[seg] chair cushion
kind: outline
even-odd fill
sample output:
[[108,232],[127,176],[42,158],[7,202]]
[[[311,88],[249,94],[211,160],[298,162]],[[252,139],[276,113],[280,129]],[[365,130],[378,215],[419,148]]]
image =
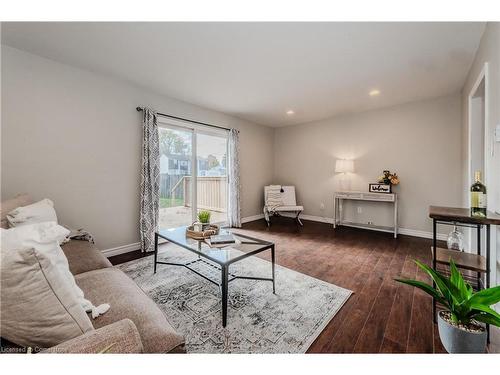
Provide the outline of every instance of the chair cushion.
[[90,242],[82,240],[71,240],[61,246],[61,247],[68,260],[70,271],[74,275],[102,268],[113,267],[110,262],[95,245]]
[[136,283],[121,271],[115,268],[106,268],[80,274],[75,277],[78,284],[88,298],[96,304],[109,303],[111,307],[109,311],[92,321],[95,328],[99,328],[126,318],[132,319],[138,330],[146,353],[162,353],[169,352],[184,344],[184,339],[171,326],[163,313],[158,307],[139,287]]
[[282,212],[291,211],[303,211],[303,206],[280,206],[272,209],[274,210],[272,211],[284,211]]

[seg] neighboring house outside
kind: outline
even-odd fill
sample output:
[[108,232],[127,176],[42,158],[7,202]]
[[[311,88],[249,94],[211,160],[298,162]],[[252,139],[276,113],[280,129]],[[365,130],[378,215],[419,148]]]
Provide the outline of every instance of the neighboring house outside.
[[[167,154],[169,155],[162,154],[160,157],[160,173],[163,174],[182,176],[189,175],[191,174],[191,156],[178,154]],[[197,162],[198,176],[222,176],[226,175],[226,167],[218,165],[209,169],[209,165],[213,160],[214,156],[210,155],[208,158],[198,157]]]
[[160,157],[160,174],[177,175],[190,175],[190,169],[191,160],[190,156],[184,155],[168,155],[162,154]]

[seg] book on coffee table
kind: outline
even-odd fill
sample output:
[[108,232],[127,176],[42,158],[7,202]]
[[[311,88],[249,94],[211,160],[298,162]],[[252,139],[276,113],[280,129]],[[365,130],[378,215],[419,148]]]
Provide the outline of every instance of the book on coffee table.
[[218,245],[236,243],[235,239],[233,235],[229,233],[230,234],[222,234],[210,236],[210,244],[213,245]]

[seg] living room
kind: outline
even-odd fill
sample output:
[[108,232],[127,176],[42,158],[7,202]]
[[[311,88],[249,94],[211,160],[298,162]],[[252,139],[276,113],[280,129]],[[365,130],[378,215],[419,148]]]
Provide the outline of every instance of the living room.
[[354,18],[327,22],[166,22],[69,22],[70,16],[52,21],[14,16],[1,22],[1,181],[2,220],[1,353],[81,353],[260,354],[355,353],[367,354],[500,353],[500,110],[500,23],[490,17],[456,18],[439,22],[406,22],[404,17],[356,22]]

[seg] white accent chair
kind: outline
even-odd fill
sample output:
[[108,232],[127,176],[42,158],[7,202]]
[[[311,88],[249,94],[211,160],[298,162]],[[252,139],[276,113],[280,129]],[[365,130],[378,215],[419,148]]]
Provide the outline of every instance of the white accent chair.
[[269,227],[271,223],[269,218],[272,216],[281,216],[281,213],[292,213],[295,215],[294,219],[300,226],[304,226],[299,217],[304,208],[301,206],[297,205],[296,201],[295,186],[281,186],[281,199],[284,204],[277,206],[273,206],[271,207],[267,205],[268,200],[267,196],[271,186],[264,186],[264,197],[265,205],[263,209],[265,219]]

